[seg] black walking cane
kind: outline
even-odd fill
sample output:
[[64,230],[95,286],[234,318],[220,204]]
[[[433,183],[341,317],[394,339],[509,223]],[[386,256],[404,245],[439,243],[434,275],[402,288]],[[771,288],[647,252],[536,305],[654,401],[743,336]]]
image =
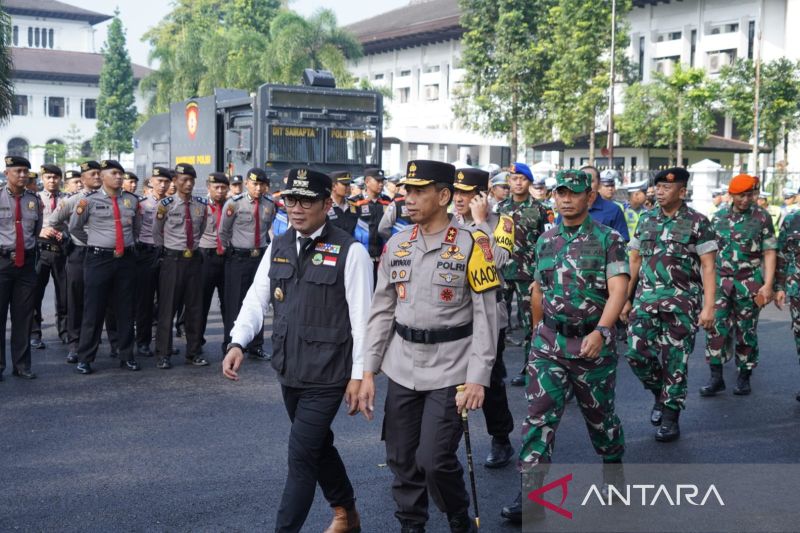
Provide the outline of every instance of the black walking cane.
[[[471,446],[468,417],[468,409],[464,407],[461,413],[462,424],[464,433],[467,458],[467,462],[470,480],[475,516],[475,523],[477,528],[480,528],[480,523],[477,496],[475,477]],[[456,387],[458,393],[463,393],[465,389],[465,385],[460,385]]]

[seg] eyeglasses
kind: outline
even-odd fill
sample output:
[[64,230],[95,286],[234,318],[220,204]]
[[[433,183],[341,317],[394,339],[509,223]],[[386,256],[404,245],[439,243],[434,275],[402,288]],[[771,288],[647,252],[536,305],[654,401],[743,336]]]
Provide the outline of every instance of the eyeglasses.
[[284,197],[284,203],[286,207],[291,208],[295,207],[299,203],[302,209],[310,209],[314,203],[316,199],[299,199],[295,197]]

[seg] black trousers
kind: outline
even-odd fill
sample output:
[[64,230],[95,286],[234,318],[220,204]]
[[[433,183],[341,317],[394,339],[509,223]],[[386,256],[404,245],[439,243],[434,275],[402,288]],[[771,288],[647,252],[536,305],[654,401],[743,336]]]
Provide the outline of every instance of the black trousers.
[[117,327],[117,346],[122,360],[133,360],[134,324],[133,307],[131,303],[135,296],[136,262],[134,253],[128,252],[118,259],[109,254],[95,254],[87,250],[85,254],[84,269],[84,290],[83,305],[84,309],[77,353],[81,363],[94,362],[99,344],[103,323],[108,309],[113,312]]
[[461,420],[455,405],[456,386],[429,391],[417,391],[406,388],[389,379],[385,405],[384,432],[388,465],[395,476],[392,487],[393,496],[397,506],[396,517],[401,520],[410,520],[417,523],[425,523],[428,518],[428,494],[442,512],[451,513],[463,512],[470,505],[465,485],[463,468],[458,459],[457,452],[463,432]]
[[8,257],[0,257],[0,375],[6,368],[6,328],[7,320],[10,310],[11,328],[11,337],[10,342],[12,367],[20,371],[30,371],[31,365],[31,350],[29,342],[35,304],[36,293],[35,252],[31,250],[25,253],[25,264],[21,267],[16,267],[13,260]]
[[[67,340],[69,351],[77,353],[83,321],[84,307],[84,264],[86,253],[86,246],[72,246],[67,258],[66,268],[67,290]],[[117,348],[118,344],[116,322],[113,312],[107,312],[105,316],[105,324],[108,339],[113,349]]]
[[315,496],[316,484],[320,486],[326,499],[332,507],[350,507],[355,500],[353,489],[340,456],[333,444],[334,435],[330,428],[342,402],[345,387],[294,388],[282,386],[282,393],[287,412],[292,423],[288,445],[288,473],[280,505],[277,514],[275,532],[285,533],[301,531]]
[[60,339],[68,343],[67,326],[67,300],[66,255],[62,246],[62,252],[57,252],[49,250],[39,250],[39,256],[35,266],[36,276],[36,296],[33,323],[30,337],[41,340],[42,336],[42,303],[50,278],[53,278],[55,300],[56,320],[57,331]]
[[136,295],[134,303],[135,307],[135,328],[136,344],[142,346],[149,346],[152,340],[152,336],[154,312],[154,303],[159,274],[160,250],[154,246],[148,246],[138,245],[137,249],[136,268]]
[[485,396],[482,410],[486,421],[487,431],[492,437],[504,440],[508,439],[509,434],[513,431],[513,419],[508,405],[507,392],[504,380],[507,374],[503,359],[505,344],[505,327],[500,332],[498,342],[496,359],[492,368],[489,387],[485,389]]
[[225,301],[224,297],[225,277],[225,257],[216,254],[216,249],[201,249],[202,261],[202,275],[201,273],[203,298],[202,305],[202,335],[205,336],[208,318],[215,288],[217,292],[220,312],[223,319],[223,325],[225,322]]
[[[236,255],[228,256],[225,261],[224,292],[225,313],[223,317],[224,321],[224,336],[226,345],[231,342],[230,332],[241,308],[244,299],[254,279],[256,271],[263,256],[258,257],[240,256]],[[252,342],[248,345],[247,349],[258,349],[263,347],[263,328],[256,334]]]
[[200,289],[202,266],[202,260],[199,254],[195,253],[191,258],[167,255],[162,258],[159,275],[159,297],[158,320],[156,331],[156,356],[161,357],[167,357],[171,355],[173,340],[173,319],[178,307],[182,303],[185,309],[186,324],[185,331],[187,348],[186,353],[186,358],[193,358],[200,354],[202,334],[202,293]]

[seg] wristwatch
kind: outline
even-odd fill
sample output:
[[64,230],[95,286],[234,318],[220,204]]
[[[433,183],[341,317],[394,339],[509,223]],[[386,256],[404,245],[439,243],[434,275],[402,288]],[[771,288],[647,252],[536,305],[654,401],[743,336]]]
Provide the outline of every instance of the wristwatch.
[[226,354],[233,348],[238,348],[244,352],[244,349],[240,344],[231,342],[233,343],[231,343],[228,344],[226,350]]
[[597,331],[603,336],[605,344],[609,345],[613,342],[613,337],[611,332],[609,328],[602,326],[598,326],[594,329]]

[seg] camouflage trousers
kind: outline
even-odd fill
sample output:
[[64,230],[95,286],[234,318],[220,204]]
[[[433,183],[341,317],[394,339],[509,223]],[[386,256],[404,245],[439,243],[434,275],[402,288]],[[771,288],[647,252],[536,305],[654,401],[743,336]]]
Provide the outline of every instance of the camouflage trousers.
[[790,311],[792,322],[792,329],[795,341],[798,357],[800,357],[800,297],[789,297]]
[[522,427],[522,445],[519,455],[519,467],[523,473],[531,470],[539,464],[550,462],[554,447],[555,433],[565,409],[565,399],[568,383],[572,384],[576,399],[585,421],[593,447],[605,461],[615,461],[621,458],[624,452],[624,436],[621,422],[615,412],[615,390],[617,357],[602,357],[592,360],[580,358],[568,358],[542,352],[534,348],[527,366],[528,382],[526,393],[528,404],[528,412]]
[[645,388],[658,395],[660,401],[667,407],[674,410],[683,409],[687,392],[688,358],[694,348],[696,328],[696,313],[687,311],[677,306],[658,307],[648,311],[644,310],[640,304],[635,303],[629,319],[629,350],[625,356],[633,372],[643,384]]
[[510,307],[513,295],[517,297],[517,319],[523,330],[524,336],[524,342],[523,353],[527,357],[530,352],[532,332],[531,329],[531,301],[530,286],[533,281],[527,280],[505,280],[506,285],[505,289],[505,300],[509,308],[509,317],[510,315]]
[[754,296],[763,284],[760,273],[755,276],[742,281],[729,277],[718,277],[716,292],[714,332],[707,334],[705,356],[708,363],[714,365],[724,364],[731,359],[733,355],[727,345],[733,324],[735,327],[735,350],[737,366],[740,370],[751,370],[757,366],[759,355],[757,329],[760,308],[754,303]]

